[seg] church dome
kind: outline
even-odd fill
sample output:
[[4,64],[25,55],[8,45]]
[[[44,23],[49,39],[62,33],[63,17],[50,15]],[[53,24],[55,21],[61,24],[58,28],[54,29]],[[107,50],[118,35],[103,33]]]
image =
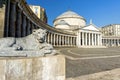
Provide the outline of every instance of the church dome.
[[61,14],[61,15],[56,18],[56,19],[65,18],[78,18],[86,20],[83,18],[83,17],[72,11],[68,11]]
[[[62,29],[63,29],[63,25],[62,25],[60,24],[64,24],[64,25],[67,24],[68,25],[70,30],[72,29],[76,29],[73,27],[82,27],[86,25],[86,21],[83,17],[72,11],[67,11],[63,13],[54,20],[53,23],[55,28],[58,28],[59,25],[59,29],[61,25]],[[61,23],[61,21],[62,21],[62,22]]]
[[56,28],[60,29],[69,30],[70,28],[69,29],[69,24],[67,23],[63,20],[60,21],[60,22],[55,25],[56,26],[58,26]]
[[67,23],[63,20],[62,20],[55,25],[70,25]]

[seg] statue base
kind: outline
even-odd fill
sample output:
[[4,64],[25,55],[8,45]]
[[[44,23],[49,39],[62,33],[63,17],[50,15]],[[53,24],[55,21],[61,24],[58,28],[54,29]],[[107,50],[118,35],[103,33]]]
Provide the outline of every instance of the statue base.
[[0,57],[0,80],[65,80],[65,57],[62,55],[53,55],[55,56],[39,57]]

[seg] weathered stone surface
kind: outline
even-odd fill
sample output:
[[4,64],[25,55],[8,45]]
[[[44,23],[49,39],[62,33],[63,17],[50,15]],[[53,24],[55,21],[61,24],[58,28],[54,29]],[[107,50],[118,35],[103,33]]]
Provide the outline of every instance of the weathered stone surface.
[[40,58],[34,58],[33,61],[32,65],[33,67],[33,80],[42,80],[42,76],[39,76],[45,73],[42,73],[43,67],[42,62]]
[[25,76],[25,80],[33,80],[33,71],[34,69],[32,64],[37,62],[33,62],[33,60],[31,59],[26,59],[25,61],[27,62],[25,62],[26,68],[25,72],[26,72]]
[[54,56],[44,57],[39,57],[23,58],[1,58],[0,63],[0,80],[65,80],[65,57],[62,55],[58,55]]
[[0,80],[5,80],[5,76],[6,68],[5,70],[6,66],[6,61],[4,60],[0,60]]
[[[65,60],[63,56],[58,56],[59,58],[52,56],[54,57],[42,58],[43,71],[41,72],[43,72],[42,76],[42,80],[44,77],[44,80],[64,80],[65,78],[64,74],[65,76]],[[50,76],[45,76],[48,75]],[[60,66],[60,64],[61,64],[61,65]],[[64,64],[64,65],[63,66],[63,64]],[[53,67],[53,65],[54,65],[54,66]],[[48,66],[49,66],[49,67],[48,68]],[[61,66],[62,66],[62,67],[61,68]]]
[[6,80],[25,80],[25,60],[24,59],[20,59],[18,60],[8,60],[6,63],[6,70],[7,74],[6,72],[7,76],[6,78],[8,79]]

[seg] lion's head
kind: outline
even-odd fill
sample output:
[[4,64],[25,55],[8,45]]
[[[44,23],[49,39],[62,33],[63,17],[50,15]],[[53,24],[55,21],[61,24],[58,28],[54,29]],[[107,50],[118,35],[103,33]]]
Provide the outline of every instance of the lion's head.
[[43,43],[45,41],[45,37],[47,33],[46,34],[46,30],[40,29],[36,29],[32,31],[34,32],[32,34],[34,35],[35,39],[36,39],[41,43]]

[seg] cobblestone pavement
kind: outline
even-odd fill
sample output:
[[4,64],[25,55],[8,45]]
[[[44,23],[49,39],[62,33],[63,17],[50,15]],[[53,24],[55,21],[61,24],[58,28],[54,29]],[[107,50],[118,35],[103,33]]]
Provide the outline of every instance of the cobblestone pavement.
[[86,75],[96,73],[110,70],[118,68],[120,68],[120,48],[102,48],[104,49],[93,48],[89,49],[91,48],[86,49],[88,48],[85,49],[83,48],[55,48],[60,51],[60,53],[66,56],[66,77],[69,78],[73,78]]

